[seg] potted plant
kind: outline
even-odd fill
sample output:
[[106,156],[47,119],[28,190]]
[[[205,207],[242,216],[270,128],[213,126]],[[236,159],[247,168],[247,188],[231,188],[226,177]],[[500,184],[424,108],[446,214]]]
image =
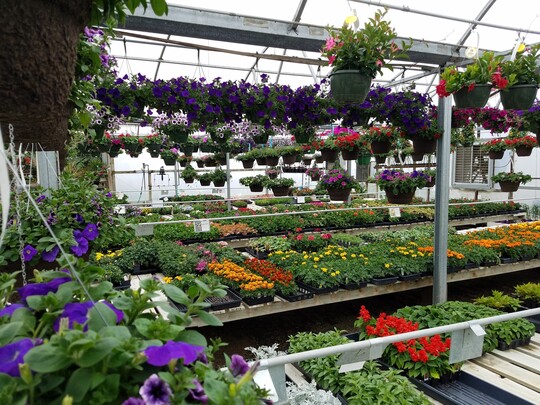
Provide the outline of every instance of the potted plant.
[[300,155],[301,150],[299,147],[295,146],[284,146],[282,147],[276,148],[283,161],[283,164],[287,164],[290,165],[295,163],[296,162],[296,158]]
[[324,170],[320,169],[319,168],[315,166],[316,167],[312,167],[306,170],[305,174],[309,176],[310,176],[311,180],[314,181],[319,181],[321,177],[324,173]]
[[427,176],[427,179],[425,187],[433,187],[436,183],[436,169],[426,169],[422,172]]
[[[354,102],[361,103],[367,96],[373,78],[385,68],[393,69],[390,63],[393,59],[404,56],[394,41],[397,37],[397,34],[387,21],[383,19],[387,11],[376,10],[374,17],[365,23],[362,29],[356,30],[353,25],[354,21],[346,20],[340,30],[330,27],[328,29],[329,37],[321,51],[322,55],[328,58],[329,64],[333,68],[330,77],[331,94],[333,98],[339,102]],[[411,46],[403,43],[401,48],[405,50]]]
[[365,139],[370,143],[371,150],[374,155],[384,155],[390,152],[392,145],[398,138],[401,133],[400,128],[385,126],[373,126],[375,127],[370,127],[364,135]]
[[190,156],[182,155],[177,158],[177,159],[180,164],[181,167],[187,167],[188,163],[189,165],[192,160],[192,157]]
[[193,136],[189,135],[186,141],[180,145],[180,149],[186,156],[191,157],[194,152],[196,147],[198,150],[198,140],[196,140]]
[[201,174],[198,178],[199,181],[201,186],[210,186],[210,185],[212,181],[212,174],[211,172],[208,172]]
[[515,298],[503,293],[502,291],[492,290],[492,294],[489,296],[482,296],[473,300],[474,304],[484,305],[488,307],[503,311],[510,312],[518,310],[521,304],[520,298]]
[[537,61],[540,56],[540,43],[526,48],[525,44],[521,44],[516,55],[514,60],[506,60],[501,63],[500,68],[496,73],[497,78],[494,82],[497,88],[501,89],[500,96],[504,109],[511,109],[524,110],[531,107],[536,97],[538,87],[540,83],[540,74],[538,71]]
[[179,155],[179,150],[176,148],[172,148],[170,149],[162,149],[160,153],[161,160],[162,158],[163,160],[165,165],[170,166],[174,166],[176,162]]
[[144,146],[144,138],[139,137],[134,135],[126,134],[119,134],[117,138],[121,140],[122,147],[126,152],[131,153],[140,154]]
[[361,137],[359,133],[351,129],[338,127],[333,131],[336,137],[334,143],[341,153],[343,160],[354,160],[358,158],[361,149],[364,150],[369,150],[367,141],[365,138]]
[[159,132],[168,136],[171,141],[182,145],[183,144],[187,143],[189,135],[194,132],[194,129],[184,113],[176,112],[171,115],[161,114],[154,119],[152,126]]
[[499,183],[501,190],[501,192],[514,192],[518,190],[520,184],[524,184],[532,180],[532,176],[522,173],[524,172],[501,172],[491,177],[491,181]]
[[227,172],[223,170],[220,168],[216,168],[212,173],[212,181],[215,187],[223,187],[227,181]]
[[198,178],[198,174],[196,170],[189,164],[185,166],[185,169],[180,173],[180,177],[184,180],[185,183],[192,183]]
[[376,175],[375,179],[378,186],[385,191],[388,201],[395,204],[409,204],[414,196],[416,189],[425,187],[429,177],[420,171],[405,172],[402,170],[384,170]]
[[436,120],[430,120],[427,125],[419,129],[414,134],[410,134],[402,133],[403,136],[412,141],[414,153],[419,154],[430,154],[435,152],[436,148],[436,141],[442,136],[442,132],[437,126]]
[[269,177],[271,179],[276,179],[281,172],[281,171],[279,168],[275,167],[271,167],[265,170],[265,175]]
[[437,94],[441,97],[446,97],[453,93],[455,103],[457,108],[481,108],[486,104],[489,98],[492,85],[493,75],[497,70],[502,60],[503,56],[495,56],[493,52],[485,52],[479,57],[466,67],[464,71],[460,71],[456,66],[448,66],[441,74],[441,79],[439,83],[436,87]]
[[494,139],[484,143],[481,145],[481,149],[488,152],[490,159],[502,159],[506,150],[507,150],[507,145],[504,139],[498,138],[499,139]]
[[195,162],[198,168],[203,168],[205,167],[205,163],[202,157],[194,157],[193,160],[193,162]]
[[143,143],[144,147],[146,147],[152,158],[156,158],[159,157],[160,151],[161,150],[163,146],[163,142],[162,137],[158,134],[154,133],[144,137],[144,141]]
[[265,164],[268,166],[277,166],[279,163],[280,153],[279,155],[279,150],[276,148],[265,147],[265,148],[258,149],[258,152],[259,156],[265,159]]
[[290,128],[290,131],[293,136],[293,140],[298,144],[302,145],[309,144],[313,139],[315,135],[316,130],[315,126],[309,125],[296,125],[294,128]]
[[268,182],[271,179],[267,176],[263,175],[258,175],[254,176],[244,177],[239,180],[240,184],[249,187],[251,192],[262,192],[265,186]]
[[254,154],[250,152],[246,152],[238,155],[234,158],[238,161],[242,162],[243,168],[245,169],[249,169],[253,168],[255,160]]
[[295,182],[293,179],[287,178],[277,178],[275,179],[269,179],[266,186],[272,189],[273,194],[277,197],[284,196],[288,195],[291,187],[294,186]]
[[511,132],[505,142],[507,149],[514,149],[517,156],[525,157],[532,155],[532,150],[538,145],[536,137],[528,135],[520,136],[524,132]]
[[342,201],[347,201],[352,189],[357,186],[357,182],[355,178],[349,175],[341,169],[333,169],[326,172],[321,178],[320,184],[325,188],[329,195],[331,200]]

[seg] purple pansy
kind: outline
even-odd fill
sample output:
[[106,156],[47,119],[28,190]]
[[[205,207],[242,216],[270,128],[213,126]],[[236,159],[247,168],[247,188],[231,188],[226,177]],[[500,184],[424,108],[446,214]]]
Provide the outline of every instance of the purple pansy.
[[197,379],[195,379],[192,381],[195,386],[195,388],[189,389],[189,395],[188,399],[199,402],[205,404],[209,403],[208,402],[208,396],[206,395],[203,387]]
[[152,374],[144,383],[140,388],[139,393],[145,402],[143,402],[147,405],[166,405],[170,404],[170,399],[172,392],[168,383],[160,379],[156,374]]
[[25,338],[6,345],[0,348],[0,373],[4,373],[14,377],[20,377],[19,364],[24,363],[24,357],[29,350],[34,347],[34,342],[29,338]]
[[168,364],[171,360],[183,358],[183,364],[186,365],[193,363],[204,350],[203,346],[192,345],[184,342],[176,342],[171,340],[161,346],[149,346],[143,351],[147,358],[147,362],[151,365],[160,367]]
[[15,303],[17,304],[11,304],[0,310],[0,317],[6,316],[11,317],[12,315],[17,309],[22,308],[26,308],[25,305]]
[[27,244],[23,249],[23,260],[26,262],[28,262],[32,260],[37,253],[37,249],[36,249],[31,245]]
[[96,225],[92,223],[89,223],[82,232],[82,236],[86,238],[88,241],[92,241],[96,239],[99,235],[99,232]]
[[41,257],[43,260],[47,262],[51,262],[51,263],[55,261],[57,257],[59,252],[59,248],[58,246],[54,246],[50,251],[46,251],[42,252]]
[[18,289],[18,293],[21,298],[23,302],[26,302],[26,298],[30,296],[37,295],[46,295],[50,292],[56,292],[59,286],[67,282],[72,281],[72,279],[68,277],[61,277],[59,278],[55,278],[45,283],[36,283],[28,284]]
[[244,375],[249,369],[250,368],[248,363],[246,362],[242,356],[237,354],[233,354],[231,358],[231,362],[229,366],[231,372],[234,377],[241,376],[239,375]]

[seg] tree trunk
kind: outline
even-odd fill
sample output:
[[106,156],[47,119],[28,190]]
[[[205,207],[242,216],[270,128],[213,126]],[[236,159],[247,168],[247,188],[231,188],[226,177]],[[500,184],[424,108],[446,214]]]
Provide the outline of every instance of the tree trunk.
[[16,143],[40,143],[45,150],[59,150],[61,158],[65,155],[65,145],[68,135],[68,118],[72,110],[68,106],[68,98],[74,77],[78,37],[90,19],[91,7],[91,0],[0,0],[0,86],[0,123],[5,140],[9,139],[8,124],[13,124]]

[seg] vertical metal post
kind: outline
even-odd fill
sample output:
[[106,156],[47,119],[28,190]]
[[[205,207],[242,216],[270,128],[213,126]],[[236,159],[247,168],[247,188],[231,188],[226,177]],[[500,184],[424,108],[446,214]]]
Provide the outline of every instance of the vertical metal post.
[[175,162],[174,169],[174,175],[175,193],[176,198],[178,195],[178,162]]
[[[351,162],[352,161],[348,160],[346,162],[346,171],[347,175],[351,176],[352,169]],[[347,201],[347,204],[350,204],[352,199],[351,195],[349,194]]]
[[230,153],[226,151],[226,163],[227,183],[227,210],[230,211],[232,210],[231,202],[230,198],[231,198],[230,177]]
[[37,179],[38,183],[46,189],[48,194],[50,191],[48,190],[55,190],[59,188],[59,184],[58,175],[59,177],[58,155],[57,151],[37,151],[36,153]]
[[436,174],[437,184],[435,198],[435,235],[434,258],[433,303],[433,304],[444,303],[447,299],[447,257],[448,235],[448,214],[449,192],[450,168],[450,152],[452,108],[450,97],[439,98],[438,113],[438,126],[443,131],[443,135],[439,140],[437,146],[437,170]]
[[150,203],[154,202],[152,200],[152,179],[151,175],[152,171],[148,168],[147,179],[148,177],[148,202]]

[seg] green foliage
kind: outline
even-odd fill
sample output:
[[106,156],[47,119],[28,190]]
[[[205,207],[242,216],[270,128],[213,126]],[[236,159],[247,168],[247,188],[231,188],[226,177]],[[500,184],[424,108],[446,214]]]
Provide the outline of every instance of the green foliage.
[[508,181],[513,182],[519,182],[522,184],[524,184],[532,180],[531,176],[522,172],[501,172],[491,177],[491,180],[494,182]]
[[514,298],[500,291],[496,290],[492,290],[492,296],[482,296],[473,300],[475,304],[483,305],[492,308],[503,311],[506,310],[512,310],[514,311],[518,309],[521,303],[521,302],[518,298]]
[[540,283],[533,283],[529,282],[515,286],[515,292],[519,299],[526,301],[530,301],[540,303]]

